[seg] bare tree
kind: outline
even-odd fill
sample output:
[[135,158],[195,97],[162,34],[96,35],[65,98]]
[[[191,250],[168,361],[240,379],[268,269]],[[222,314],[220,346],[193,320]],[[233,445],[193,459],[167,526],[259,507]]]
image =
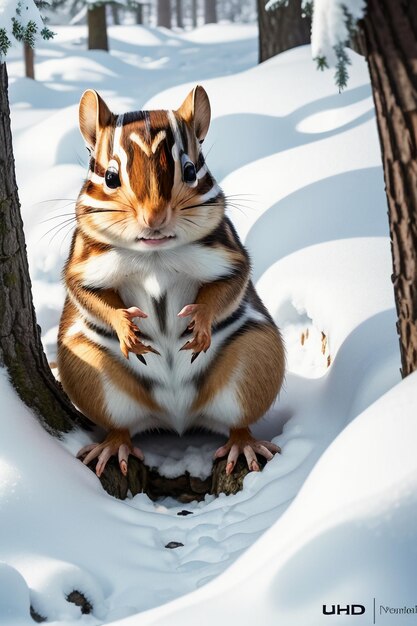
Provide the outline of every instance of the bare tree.
[[165,27],[171,29],[171,0],[157,0],[157,26]]
[[105,4],[99,4],[97,5],[92,5],[92,7],[88,9],[87,13],[88,23],[88,49],[93,49],[108,50],[107,22],[106,17],[106,8]]
[[282,6],[279,6],[273,10],[266,11],[265,6],[265,0],[257,0],[258,10],[259,38],[259,62],[262,62],[281,52],[294,47],[310,43],[311,21],[309,17],[303,17],[302,6],[302,0],[290,0]]
[[204,0],[204,18],[205,24],[213,23],[217,23],[217,7],[216,0]]
[[176,19],[177,27],[182,28],[184,27],[183,18],[183,5],[182,0],[176,0]]
[[198,8],[197,4],[197,0],[192,0],[192,6],[191,4],[192,12],[192,22],[193,28],[196,28],[197,26],[197,8]]
[[143,4],[139,3],[140,4],[137,4],[135,12],[136,20],[136,24],[141,25],[144,23],[143,10]]
[[128,8],[132,10],[134,14],[136,24],[141,25],[144,23],[145,4],[148,8],[150,3],[143,0],[128,0]]
[[35,79],[34,56],[34,50],[29,44],[25,43],[23,44],[24,50],[25,76],[28,78]]
[[111,7],[112,16],[114,25],[120,25],[120,8],[118,4],[116,3],[111,3],[110,7]]

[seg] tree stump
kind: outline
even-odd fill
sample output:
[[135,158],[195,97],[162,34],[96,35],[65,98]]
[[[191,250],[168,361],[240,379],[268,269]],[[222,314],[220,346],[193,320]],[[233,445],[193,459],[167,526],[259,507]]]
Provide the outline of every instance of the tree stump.
[[[205,479],[193,476],[188,471],[174,478],[170,478],[160,474],[157,468],[150,467],[135,457],[129,456],[128,473],[126,477],[122,475],[116,458],[112,457],[108,462],[104,472],[100,478],[101,483],[106,492],[118,499],[125,500],[129,495],[134,496],[140,493],[145,493],[153,501],[166,497],[171,497],[182,503],[189,503],[193,501],[203,501],[206,495],[218,495],[222,493],[229,495],[235,494],[243,488],[243,480],[249,472],[245,458],[242,454],[236,464],[234,471],[230,476],[225,475],[226,459],[218,459],[214,461],[211,474]],[[260,456],[256,456],[262,470],[267,461]],[[94,460],[87,466],[94,472],[98,460]]]

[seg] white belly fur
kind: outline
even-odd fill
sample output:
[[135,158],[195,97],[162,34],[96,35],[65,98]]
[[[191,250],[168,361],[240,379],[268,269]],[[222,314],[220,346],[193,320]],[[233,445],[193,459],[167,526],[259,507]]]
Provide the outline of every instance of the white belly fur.
[[[161,356],[150,353],[145,354],[147,366],[140,362],[134,354],[129,355],[128,365],[139,375],[157,382],[152,387],[152,395],[163,411],[157,415],[151,413],[125,394],[119,392],[111,382],[111,372],[104,372],[102,379],[107,408],[116,426],[128,427],[133,434],[151,428],[171,428],[180,433],[195,425],[226,433],[229,428],[238,422],[241,412],[236,392],[236,380],[238,372],[234,373],[231,383],[224,387],[211,401],[207,407],[196,415],[190,410],[196,395],[196,387],[192,380],[210,367],[210,363],[225,338],[244,322],[243,318],[214,334],[210,348],[191,364],[191,351],[180,351],[181,346],[192,336],[181,337],[191,319],[176,316],[185,305],[194,303],[201,283],[213,280],[222,275],[226,263],[221,253],[194,246],[182,248],[181,256],[175,251],[163,259],[144,262],[134,255],[125,251],[109,253],[100,258],[100,263],[96,260],[89,261],[86,270],[86,284],[116,288],[127,308],[136,305],[148,314],[148,318],[135,320],[141,330],[152,338],[152,345],[160,352]],[[126,365],[126,360],[121,353],[118,341],[96,333],[85,327],[85,335],[108,350]],[[166,293],[166,325],[162,333],[155,307],[155,300],[159,300]],[[253,319],[260,316],[248,307],[244,319]]]
[[[198,423],[211,429],[227,431],[228,425],[239,417],[239,409],[233,387],[221,390],[223,399],[228,398],[223,408],[224,419],[218,412],[220,408],[215,404],[216,419],[205,418],[200,414],[193,414],[190,409],[195,398],[196,388],[192,381],[201,371],[207,369],[226,333],[220,332],[214,336],[211,347],[206,354],[202,353],[191,365],[191,351],[179,351],[189,337],[180,337],[190,322],[190,318],[180,318],[176,316],[185,305],[194,303],[200,284],[188,276],[168,274],[164,276],[149,275],[145,281],[133,282],[131,276],[128,284],[119,287],[119,293],[127,307],[137,306],[148,314],[148,318],[135,320],[142,331],[153,338],[152,345],[160,352],[161,356],[150,353],[145,355],[147,366],[140,362],[133,353],[129,355],[129,364],[139,375],[158,381],[152,392],[156,402],[165,410],[162,415],[154,416],[156,426],[174,429],[180,433]],[[155,300],[166,294],[166,320],[163,333],[155,309]],[[142,415],[139,423],[131,426],[135,431],[143,430],[144,423]]]

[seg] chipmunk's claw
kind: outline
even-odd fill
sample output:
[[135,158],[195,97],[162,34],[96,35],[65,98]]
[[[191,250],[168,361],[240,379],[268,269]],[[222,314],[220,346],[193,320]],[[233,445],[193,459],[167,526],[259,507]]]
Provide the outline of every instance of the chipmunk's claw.
[[147,351],[157,355],[161,356],[161,353],[151,346],[149,345],[148,345],[144,347],[146,347]]
[[214,456],[215,459],[223,457],[227,455],[226,466],[226,475],[230,475],[233,471],[240,454],[244,455],[249,471],[256,472],[260,472],[260,466],[257,459],[256,454],[263,456],[268,462],[272,459],[274,455],[281,452],[280,447],[268,441],[261,441],[255,440],[249,433],[247,436],[235,437],[231,437],[226,444],[217,449]]
[[192,363],[196,360],[200,353],[201,352],[193,352],[191,358],[191,363]]
[[208,306],[204,304],[190,304],[192,305],[187,305],[178,313],[178,317],[186,317],[193,316],[193,318],[187,326],[183,334],[183,337],[190,332],[193,332],[193,337],[182,346],[181,350],[193,350],[193,356],[191,363],[197,358],[197,354],[207,350],[210,346],[211,340],[212,317]]
[[98,477],[102,475],[110,458],[114,455],[118,457],[119,466],[122,474],[126,477],[128,470],[128,459],[130,455],[134,456],[143,461],[145,457],[139,447],[133,447],[128,431],[114,431],[109,433],[104,441],[100,444],[96,443],[90,444],[84,447],[78,452],[77,457],[81,459],[86,466],[97,458],[97,461],[95,470]]

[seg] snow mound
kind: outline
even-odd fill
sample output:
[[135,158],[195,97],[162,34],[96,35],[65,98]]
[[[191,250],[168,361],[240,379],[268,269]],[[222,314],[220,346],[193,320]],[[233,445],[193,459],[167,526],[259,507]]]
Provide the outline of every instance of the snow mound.
[[[414,373],[377,401],[348,426],[343,431],[321,457],[289,509],[274,526],[222,575],[205,587],[182,599],[141,615],[140,625],[167,626],[174,623],[190,626],[195,622],[195,614],[202,626],[223,622],[225,612],[233,608],[235,619],[241,623],[250,625],[256,619],[260,623],[273,624],[278,616],[284,626],[323,626],[322,605],[358,603],[365,605],[367,623],[372,623],[373,603],[375,597],[376,622],[390,626],[400,623],[400,619],[385,611],[385,607],[415,607],[415,581],[417,573],[417,529],[414,521],[417,514],[417,458],[415,454],[417,397],[417,374]],[[326,624],[350,624],[353,618],[349,614],[326,618]],[[123,621],[123,626],[134,626],[134,619]]]

